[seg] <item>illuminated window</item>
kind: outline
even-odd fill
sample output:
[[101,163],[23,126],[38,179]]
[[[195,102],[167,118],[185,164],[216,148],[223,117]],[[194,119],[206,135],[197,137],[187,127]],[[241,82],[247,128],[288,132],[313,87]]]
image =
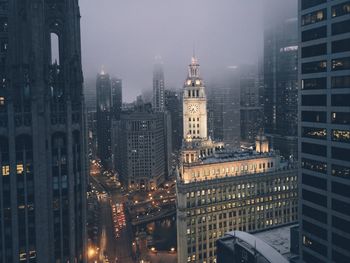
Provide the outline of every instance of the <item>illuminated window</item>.
[[332,140],[335,141],[350,143],[350,131],[344,130],[332,130]]
[[0,106],[1,106],[5,105],[5,97],[0,97]]
[[16,171],[17,169],[17,174],[22,174],[24,170],[23,165],[24,164],[17,164]]
[[6,166],[2,166],[2,175],[4,176],[8,176],[10,173],[10,166],[8,165],[4,165]]

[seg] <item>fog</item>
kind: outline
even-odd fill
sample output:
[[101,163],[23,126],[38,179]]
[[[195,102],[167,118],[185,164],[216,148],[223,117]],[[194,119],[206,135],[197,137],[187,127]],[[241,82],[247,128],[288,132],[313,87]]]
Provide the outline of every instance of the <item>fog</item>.
[[[109,74],[123,79],[123,101],[132,101],[142,90],[151,89],[153,64],[155,56],[160,55],[164,63],[165,79],[167,88],[181,88],[187,73],[187,68],[194,49],[201,65],[201,70],[204,80],[208,80],[225,67],[245,63],[257,63],[259,57],[262,53],[263,43],[263,7],[262,0],[80,0],[82,41],[83,68],[87,88],[93,88],[93,82],[102,65]],[[294,0],[277,0],[281,2],[297,2]]]

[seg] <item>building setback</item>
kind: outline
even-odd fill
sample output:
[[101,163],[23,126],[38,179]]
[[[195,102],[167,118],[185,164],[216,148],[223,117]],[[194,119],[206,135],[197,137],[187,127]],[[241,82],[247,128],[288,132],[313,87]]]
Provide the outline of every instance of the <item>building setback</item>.
[[86,181],[87,173],[86,164],[87,150],[85,138],[84,103],[83,96],[80,37],[80,15],[78,1],[64,0],[26,1],[12,0],[0,2],[0,75],[1,80],[0,105],[0,262],[22,262],[33,263],[62,262],[85,262]]
[[299,59],[299,158],[301,169],[299,174],[300,220],[300,250],[302,262],[350,262],[350,143],[350,5],[350,1],[299,0],[299,38],[300,42]]

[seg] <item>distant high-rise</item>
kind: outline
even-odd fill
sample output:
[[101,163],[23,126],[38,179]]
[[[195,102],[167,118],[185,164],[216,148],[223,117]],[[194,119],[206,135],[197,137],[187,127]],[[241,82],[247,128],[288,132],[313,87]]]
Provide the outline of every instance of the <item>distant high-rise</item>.
[[85,248],[86,179],[87,175],[86,164],[87,153],[86,149],[82,67],[81,66],[80,29],[80,15],[78,1],[64,0],[53,0],[29,1],[15,0],[7,1],[1,0],[0,5],[0,77],[1,81],[0,102],[0,230],[0,262],[8,263],[13,262],[41,263],[54,262],[85,262],[86,253]]
[[111,129],[112,107],[112,101],[111,80],[109,75],[103,69],[100,74],[97,75],[96,88],[97,110],[97,150],[98,156],[101,160],[104,165],[108,166],[111,156]]
[[146,190],[156,189],[165,179],[167,164],[167,156],[165,144],[166,140],[165,136],[166,132],[164,113],[153,112],[150,104],[140,104],[132,111],[122,113],[120,120],[115,123],[113,129],[116,138],[115,142],[118,148],[115,163],[120,176],[125,186],[131,189],[148,189]]
[[296,5],[291,8],[287,4],[282,7],[283,3],[281,1],[277,1],[282,11],[278,12],[272,13],[271,5],[268,6],[270,14],[264,14],[273,21],[266,22],[264,34],[264,108],[264,114],[265,118],[264,125],[265,131],[271,139],[272,147],[279,150],[284,157],[297,156],[297,109],[298,75],[297,62],[298,55],[297,12]]
[[299,159],[301,166],[301,170],[299,174],[300,240],[301,258],[303,262],[350,262],[350,143],[350,5],[350,1],[299,0],[299,35],[300,39],[299,64]]
[[111,90],[112,110],[112,118],[119,119],[120,119],[120,115],[122,110],[122,80],[117,78],[112,78],[111,81]]
[[156,62],[154,66],[153,75],[153,105],[152,103],[153,109],[157,112],[163,112],[165,108],[165,86],[164,77],[163,64],[160,57],[156,57]]
[[165,90],[165,106],[166,110],[169,112],[171,118],[172,134],[172,145],[174,150],[178,150],[181,148],[182,140],[183,136],[181,135],[183,134],[182,127],[183,126],[182,119],[182,100],[181,96],[178,92],[169,90]]
[[212,139],[223,141],[227,147],[233,148],[241,146],[240,145],[240,88],[239,69],[236,67],[229,67],[218,74],[219,77],[209,85],[210,87],[208,95],[208,109],[209,113],[208,120],[209,135]]
[[242,141],[249,143],[253,143],[257,134],[262,127],[262,122],[263,114],[259,99],[259,81],[258,68],[253,65],[241,65],[240,68],[240,101],[241,137]]

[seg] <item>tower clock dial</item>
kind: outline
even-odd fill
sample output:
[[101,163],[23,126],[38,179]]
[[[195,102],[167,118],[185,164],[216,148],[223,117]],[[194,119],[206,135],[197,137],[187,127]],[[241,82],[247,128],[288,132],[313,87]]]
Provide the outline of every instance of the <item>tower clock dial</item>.
[[199,109],[199,105],[197,104],[190,104],[188,107],[188,109],[189,113],[193,114],[197,113]]

